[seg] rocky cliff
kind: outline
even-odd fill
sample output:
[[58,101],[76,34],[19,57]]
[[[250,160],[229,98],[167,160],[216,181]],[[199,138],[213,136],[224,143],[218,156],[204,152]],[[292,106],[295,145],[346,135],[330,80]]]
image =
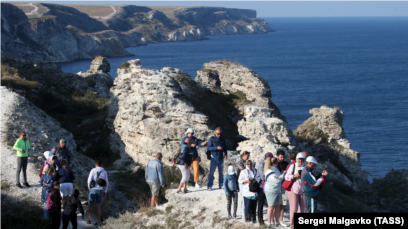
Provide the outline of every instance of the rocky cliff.
[[[111,7],[94,5],[63,5],[43,3],[2,3],[2,52],[13,56],[18,59],[26,61],[44,61],[61,62],[92,58],[99,55],[110,57],[125,56],[131,55],[124,48],[145,45],[153,42],[171,42],[201,40],[206,39],[206,35],[221,35],[265,33],[273,31],[264,20],[256,18],[256,12],[252,10],[246,10],[210,7],[187,7],[163,12],[146,7],[128,5]],[[113,11],[105,16],[98,16],[110,11]]]

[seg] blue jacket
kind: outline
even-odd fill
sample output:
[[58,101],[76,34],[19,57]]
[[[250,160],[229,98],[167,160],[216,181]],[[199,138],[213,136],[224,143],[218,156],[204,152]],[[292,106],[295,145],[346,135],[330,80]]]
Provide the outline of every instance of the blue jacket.
[[[223,160],[224,156],[227,156],[227,146],[225,140],[221,134],[221,138],[217,138],[215,134],[212,138],[211,136],[208,142],[208,150],[212,151],[211,152],[211,156],[216,160],[219,161]],[[217,147],[220,146],[224,148],[222,150],[218,150]],[[213,137],[215,141],[213,144]],[[214,143],[214,147],[213,145]]]
[[238,190],[238,185],[239,187],[237,175],[236,174],[232,175],[226,174],[224,177],[223,185],[224,187],[225,194],[230,194],[228,193],[234,191]]
[[58,180],[61,184],[64,183],[74,183],[75,177],[73,173],[72,169],[68,168],[63,168],[61,167],[58,171]]
[[[192,138],[194,142],[192,143],[196,145],[196,147],[190,147],[193,152],[193,160],[197,158],[198,157],[197,146],[202,146],[202,142],[197,139],[197,138],[193,136],[194,137],[190,137]],[[188,139],[188,136],[186,136],[182,138],[181,143],[181,148],[184,144],[184,142],[187,137]]]
[[193,158],[193,154],[194,154],[192,149],[190,148],[185,144],[184,144],[181,146],[180,161],[179,165],[184,165],[185,163],[189,166],[191,166]]
[[264,162],[262,159],[259,163],[257,170],[256,177],[255,175],[255,179],[259,184],[262,189],[263,187],[263,185],[265,181],[264,168],[265,163]]
[[305,184],[305,190],[304,194],[306,197],[310,197],[316,199],[319,197],[322,186],[325,182],[325,176],[321,176],[318,180],[310,171],[303,176],[304,186]]
[[145,175],[145,180],[147,181],[160,183],[160,185],[165,185],[164,180],[163,170],[163,166],[162,162],[158,159],[156,158],[148,163],[146,168]]
[[[47,202],[48,194],[49,194],[48,190],[53,187],[54,178],[53,176],[46,173],[41,178],[41,184],[42,188],[41,201],[42,203],[46,203]],[[48,185],[44,185],[43,182],[47,184]]]

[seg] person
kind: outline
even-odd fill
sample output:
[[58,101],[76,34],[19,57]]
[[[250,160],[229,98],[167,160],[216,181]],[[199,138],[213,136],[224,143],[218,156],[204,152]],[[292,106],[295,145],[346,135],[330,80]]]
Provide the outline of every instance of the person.
[[51,168],[53,173],[55,173],[57,177],[58,174],[55,172],[57,172],[57,168],[56,164],[57,160],[57,156],[52,156],[52,157],[47,159],[48,162],[45,165],[43,169],[43,175],[47,172],[44,172],[48,169],[46,168]]
[[151,202],[151,208],[155,207],[153,206],[158,206],[158,198],[160,191],[160,187],[164,188],[165,185],[164,180],[164,174],[163,165],[161,161],[163,157],[162,153],[157,153],[155,159],[150,161],[147,165],[145,175],[145,179],[151,190],[152,195]]
[[[44,155],[46,159],[44,162],[44,167],[47,163],[50,164],[50,162],[53,156],[55,156],[50,152],[52,151],[46,151],[44,154]],[[55,167],[56,165],[55,170],[57,171],[60,166],[61,168],[61,163],[57,156],[56,155],[57,160],[56,158]]]
[[[280,225],[287,227],[287,225],[283,222],[284,210],[284,206],[286,205],[287,199],[287,193],[285,189],[281,188],[282,198],[281,204],[275,208],[279,211],[279,221],[277,221],[275,222],[280,222]],[[282,175],[286,170],[286,169],[289,164],[284,159],[285,153],[283,150],[279,150],[278,149],[276,159],[277,157],[277,168]]]
[[[87,183],[89,192],[89,219],[86,224],[92,224],[92,217],[93,205],[96,204],[97,206],[97,223],[94,224],[94,226],[98,226],[98,222],[100,225],[101,219],[101,208],[102,198],[105,197],[107,192],[109,183],[108,178],[107,172],[100,166],[102,166],[102,162],[98,159],[96,160],[95,161],[95,168],[93,168],[90,172]],[[98,185],[97,179],[101,179],[105,181],[105,186]],[[91,181],[95,181],[94,182],[95,187],[91,188],[91,183],[94,183]],[[100,183],[104,183],[103,181]]]
[[[194,177],[195,187],[197,188],[201,188],[201,187],[198,182],[199,182],[199,163],[200,159],[198,155],[197,146],[205,146],[208,142],[209,141],[202,142],[197,139],[194,135],[194,131],[192,128],[188,128],[188,129],[185,134],[187,135],[183,137],[181,141],[181,145],[183,145],[185,141],[186,138],[191,138],[193,141],[193,145],[192,143],[191,148],[193,151],[193,156],[192,165],[194,172]],[[191,167],[191,165],[189,168],[190,171]]]
[[[187,138],[186,140],[185,138],[185,144],[182,145],[182,147],[180,155],[180,161],[178,165],[182,175],[182,178],[179,186],[177,190],[177,193],[183,194],[189,192],[189,190],[187,190],[188,182],[190,175],[189,166],[191,166],[193,156],[193,152],[191,148],[191,144],[193,144],[193,140],[191,138]],[[184,192],[180,191],[183,186],[184,184]]]
[[[304,206],[304,212],[307,212],[308,210],[308,202],[307,198],[303,198]],[[308,157],[308,153],[306,152],[302,152],[306,159]],[[305,190],[305,185],[304,187],[303,179],[302,182],[301,182],[303,190]],[[305,168],[306,166],[306,161],[304,164]]]
[[265,173],[266,180],[265,187],[265,193],[268,205],[268,210],[267,214],[268,222],[268,226],[272,224],[273,225],[279,226],[280,224],[285,227],[282,223],[282,219],[280,219],[280,207],[282,203],[281,182],[284,177],[285,171],[281,174],[278,168],[278,159],[273,157],[270,161],[270,167]]
[[309,157],[308,156],[308,153],[306,152],[302,152],[305,158]]
[[53,187],[54,177],[55,174],[51,168],[52,167],[48,167],[45,171],[45,173],[41,178],[42,191],[41,198],[41,202],[44,203],[44,215],[45,219],[49,219],[49,212],[46,207],[47,203],[48,193],[49,195],[49,189],[51,189]]
[[[232,217],[237,218],[236,214],[237,210],[238,196],[238,179],[236,174],[235,173],[235,169],[233,165],[228,166],[228,174],[225,175],[223,181],[224,189],[227,199],[227,206],[228,218],[232,219]],[[234,204],[234,213],[235,214],[231,215],[231,204],[232,200]]]
[[291,228],[294,228],[294,213],[296,213],[298,209],[298,206],[300,206],[300,213],[304,213],[303,191],[301,183],[301,173],[304,167],[304,163],[305,159],[303,153],[298,153],[296,157],[296,159],[297,163],[291,165],[287,171],[286,175],[285,176],[285,180],[289,181],[293,181],[291,188],[291,191],[288,191],[288,196],[290,204],[290,224]]
[[[69,150],[66,145],[66,140],[64,139],[60,139],[59,144],[59,145],[51,149],[51,151],[53,154],[53,155],[57,156],[59,160],[63,160],[63,159],[67,160],[70,165],[71,161],[71,155]],[[59,163],[57,163],[57,165],[59,168],[61,167]]]
[[[265,200],[265,194],[263,190],[263,186],[265,181],[264,171],[265,164],[269,164],[268,165],[268,170],[270,166],[270,161],[272,157],[273,159],[273,154],[269,152],[265,154],[265,156],[264,160],[259,163],[256,175],[256,181],[259,183],[260,187],[259,191],[260,190],[257,194],[258,198],[258,221],[260,225],[263,225],[264,224],[263,215],[263,208]],[[265,170],[266,172],[267,170],[267,169]]]
[[52,229],[59,229],[61,222],[61,196],[59,191],[60,185],[59,181],[54,181],[53,183],[53,187],[49,189],[50,197],[50,198],[53,203],[53,204],[50,211],[49,209],[49,214],[52,220]]
[[291,162],[286,168],[286,170],[288,170],[290,166],[291,165],[296,163],[296,161],[297,151],[293,151],[289,153],[289,159]]
[[307,212],[310,213],[314,213],[317,207],[317,200],[320,194],[321,189],[323,184],[325,183],[325,179],[328,174],[329,173],[325,170],[321,173],[318,172],[314,167],[318,164],[316,159],[312,156],[308,156],[306,160],[306,165],[303,170],[301,175],[302,183],[305,187],[304,196],[306,200],[307,198]]
[[80,193],[78,189],[74,189],[71,194],[66,200],[63,205],[62,221],[63,225],[63,229],[67,229],[70,221],[73,229],[77,229],[78,225],[77,220],[77,215],[76,213],[77,209],[79,210],[82,215],[82,219],[84,219],[84,212],[83,207],[80,200],[78,198]]
[[21,184],[20,183],[20,173],[22,170],[23,174],[23,181],[25,182],[22,184],[29,188],[30,186],[27,182],[27,173],[26,173],[28,162],[28,151],[30,148],[30,143],[26,136],[26,132],[24,131],[20,131],[19,133],[19,137],[16,141],[13,147],[14,151],[15,149],[17,153],[17,160],[16,181],[16,186],[20,188],[23,188]]
[[[250,154],[250,152],[246,151],[242,151],[240,155],[240,158],[237,163],[237,177],[239,178],[241,171],[245,170],[246,168],[246,162],[249,158]],[[241,203],[241,207],[242,215],[243,217],[245,214],[245,209],[244,198],[243,198]],[[241,196],[243,192],[243,185],[239,183],[239,190],[241,190]]]
[[247,160],[246,163],[246,169],[241,172],[239,177],[238,182],[243,185],[243,187],[242,194],[244,198],[245,210],[245,222],[250,222],[252,217],[252,223],[256,223],[256,211],[257,199],[256,192],[251,192],[249,189],[249,185],[251,181],[255,179],[256,172],[254,168],[253,169],[253,164],[251,160]]
[[223,175],[224,163],[224,159],[227,159],[227,146],[220,127],[215,128],[214,136],[213,136],[209,139],[208,148],[211,152],[211,159],[210,170],[208,179],[207,190],[211,192],[213,184],[214,177],[214,173],[217,167],[218,167],[219,179],[219,188],[220,190],[223,186]]
[[62,168],[58,170],[58,181],[59,181],[61,185],[60,190],[62,197],[63,204],[64,202],[69,195],[70,194],[72,193],[73,189],[73,184],[75,180],[75,177],[73,172],[72,169],[69,168],[68,161],[64,159],[63,159],[61,163],[61,166]]

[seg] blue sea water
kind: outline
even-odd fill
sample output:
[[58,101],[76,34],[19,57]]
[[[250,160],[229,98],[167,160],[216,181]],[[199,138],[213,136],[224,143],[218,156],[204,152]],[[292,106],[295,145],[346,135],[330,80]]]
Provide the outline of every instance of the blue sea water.
[[[357,17],[355,18],[264,18],[275,31],[267,34],[228,36],[211,36],[209,40],[188,42],[150,44],[146,46],[126,48],[129,52],[136,55],[132,57],[108,58],[112,69],[111,75],[115,78],[117,66],[130,59],[140,59],[145,68],[158,69],[168,66],[181,69],[195,78],[197,70],[202,68],[205,62],[225,59],[239,62],[249,67],[268,81],[272,91],[272,100],[286,117],[291,128],[295,129],[311,116],[308,110],[325,104],[331,107],[338,106],[346,113],[343,125],[347,137],[353,149],[360,152],[363,169],[369,172],[372,178],[382,177],[391,170],[405,168],[408,160],[408,17]],[[76,72],[89,70],[91,60],[60,64],[64,72]]]

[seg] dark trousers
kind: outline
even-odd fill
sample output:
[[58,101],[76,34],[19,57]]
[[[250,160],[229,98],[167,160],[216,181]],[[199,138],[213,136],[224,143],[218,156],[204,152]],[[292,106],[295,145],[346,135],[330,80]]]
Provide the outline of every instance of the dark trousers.
[[258,201],[257,199],[258,205],[258,221],[260,224],[264,224],[263,215],[263,210],[264,204],[266,197],[264,193],[263,194],[263,190],[262,187],[258,193]]
[[238,193],[237,191],[233,191],[228,193],[230,194],[225,196],[227,197],[227,209],[228,215],[231,215],[231,203],[233,200],[234,207],[233,212],[235,217],[237,211],[238,199]]
[[24,183],[27,183],[27,177],[26,173],[28,162],[28,157],[17,157],[17,163],[16,178],[16,182],[17,184],[20,183],[20,175],[21,169],[23,172],[23,177]]
[[248,199],[245,197],[244,196],[245,212],[245,221],[248,222],[254,222],[256,219],[256,212],[257,200],[254,200]]
[[63,229],[67,229],[70,221],[72,223],[72,227],[73,229],[77,229],[78,224],[77,221],[77,215],[75,213],[68,215],[64,215],[66,214],[62,213],[62,217]]
[[57,213],[50,213],[50,216],[52,220],[52,224],[51,229],[59,229],[61,222],[61,215]]

